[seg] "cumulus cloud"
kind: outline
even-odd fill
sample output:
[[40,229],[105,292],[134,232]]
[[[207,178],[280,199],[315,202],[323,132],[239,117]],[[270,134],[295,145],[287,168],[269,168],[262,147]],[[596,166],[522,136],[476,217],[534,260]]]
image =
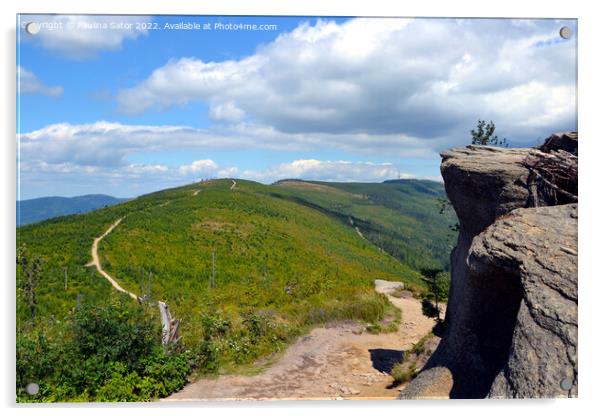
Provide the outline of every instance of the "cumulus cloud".
[[209,178],[219,177],[220,178],[235,176],[238,172],[238,167],[231,167],[221,168],[217,163],[210,159],[203,159],[201,160],[197,160],[187,165],[183,165],[178,168],[179,173],[182,175],[192,176],[196,178],[200,177]]
[[[46,126],[40,129],[19,135],[21,160],[42,160],[53,164],[68,163],[86,166],[121,167],[128,165],[128,156],[143,152],[156,152],[187,149],[208,151],[219,149],[232,150],[251,149],[313,151],[328,149],[351,151],[361,151],[366,154],[384,154],[394,157],[421,157],[434,156],[433,149],[424,146],[423,141],[417,138],[395,135],[370,135],[361,133],[341,135],[321,133],[317,134],[283,133],[271,127],[248,124],[239,124],[206,129],[202,129],[180,126],[129,125],[104,121],[87,124],[58,123]],[[430,144],[438,144],[438,140],[431,140]],[[195,167],[186,168],[192,172]]]
[[558,40],[558,21],[542,21],[522,23],[499,20],[389,19],[351,19],[343,23],[321,20],[314,25],[302,24],[291,32],[282,34],[273,42],[259,47],[253,55],[237,60],[208,62],[195,58],[174,59],[154,71],[140,84],[121,91],[118,96],[120,110],[134,115],[152,109],[164,109],[197,101],[209,103],[211,117],[216,120],[237,121],[248,119],[284,133],[398,135],[424,139],[452,137],[461,132],[465,135],[478,118],[492,119],[505,128],[509,139],[520,142],[562,126],[573,127],[575,119],[575,40]]
[[225,102],[227,103],[212,104],[209,110],[209,117],[214,120],[219,121],[223,121],[236,122],[241,121],[244,117],[245,113],[240,109],[232,102]]
[[[100,121],[88,124],[55,123],[18,136],[25,175],[32,175],[37,168],[42,175],[85,175],[117,181],[135,177],[158,186],[204,177],[226,177],[241,176],[266,182],[289,177],[328,180],[379,180],[409,175],[395,165],[366,162],[415,158],[431,161],[445,148],[466,144],[477,119],[495,120],[498,135],[507,137],[512,146],[528,145],[556,131],[576,128],[576,39],[560,40],[557,29],[563,25],[573,25],[572,21],[528,20],[375,19],[325,20],[302,24],[290,32],[280,34],[274,41],[261,45],[249,56],[217,62],[205,61],[196,57],[176,57],[150,72],[144,80],[116,94],[119,109],[126,114],[162,111],[199,102],[205,105],[213,124],[203,129],[181,125],[138,125]],[[35,36],[24,36],[24,40],[71,58],[86,59],[101,51],[120,49],[126,40],[142,36],[145,32],[117,31],[84,31],[73,33],[44,31]],[[248,149],[269,151],[274,163],[300,159],[266,168],[258,167],[241,172],[234,166],[221,166],[208,157],[215,157],[213,151],[230,150],[240,152]],[[198,161],[182,166],[131,164],[134,155],[189,150],[199,153]],[[58,92],[38,81],[38,93]],[[45,183],[40,175],[28,183]],[[59,16],[65,24],[76,18]]]
[[263,171],[256,171],[248,170],[243,173],[243,177],[264,182],[271,182],[282,179],[295,179],[316,180],[345,182],[356,181],[363,181],[367,182],[382,181],[387,179],[406,178],[414,177],[410,174],[402,172],[390,163],[383,163],[340,161],[324,161],[313,159],[302,159],[287,163],[283,163]]
[[85,165],[67,162],[48,162],[41,160],[21,159],[18,169],[19,180],[18,199],[52,195],[79,195],[93,192],[104,193],[116,196],[131,196],[175,186],[182,185],[183,178],[167,166],[160,164],[127,164],[115,167],[111,166]]
[[237,167],[226,167],[228,168],[221,169],[217,171],[217,177],[223,178],[234,177],[236,176],[239,170]]
[[41,82],[34,73],[22,67],[18,66],[17,68],[18,86],[18,91],[23,94],[40,94],[55,97],[60,96],[63,92],[63,87],[57,86],[50,87]]
[[240,144],[240,140],[230,140],[226,137],[211,134],[206,130],[180,126],[127,125],[102,121],[93,123],[76,125],[67,123],[53,124],[19,136],[21,156],[24,160],[35,160],[41,157],[48,163],[59,163],[68,162],[83,165],[116,167],[126,165],[128,156],[134,153],[143,151],[150,152],[169,149],[209,147],[218,148],[230,145],[234,142]]
[[155,173],[163,173],[168,172],[169,168],[163,164],[130,164],[123,169],[123,170],[128,173],[136,175],[143,175]]
[[188,174],[192,173],[201,174],[210,174],[216,172],[218,168],[218,166],[213,160],[209,159],[199,160],[193,162],[189,165],[180,166],[179,170],[181,174]]
[[23,31],[23,40],[38,45],[47,50],[72,59],[86,59],[95,57],[100,51],[113,51],[121,49],[124,40],[132,40],[149,33],[145,27],[137,28],[135,23],[147,23],[151,21],[151,17],[139,16],[98,16],[76,15],[42,15],[38,16],[27,16],[23,23],[35,22],[41,25],[40,32],[35,35],[30,35]]

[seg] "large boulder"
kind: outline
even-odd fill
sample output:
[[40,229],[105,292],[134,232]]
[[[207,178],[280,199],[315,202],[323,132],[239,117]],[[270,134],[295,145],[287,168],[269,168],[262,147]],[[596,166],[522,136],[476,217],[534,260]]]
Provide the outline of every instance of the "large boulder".
[[528,148],[522,149],[509,149],[497,147],[471,145],[463,148],[454,148],[442,153],[441,172],[444,180],[446,192],[457,214],[462,231],[470,237],[475,236],[493,222],[497,217],[520,207],[525,207],[529,198],[529,193],[527,182],[529,171],[524,162],[529,155],[542,153],[536,150]]
[[[432,394],[426,385],[448,386],[440,381],[448,370],[454,382],[449,386],[448,396],[454,398],[509,397],[551,397],[576,394],[577,366],[576,356],[577,310],[576,300],[577,282],[577,205],[556,205],[561,203],[576,202],[576,149],[567,144],[577,140],[577,135],[553,135],[543,149],[528,148],[514,149],[484,146],[468,146],[443,152],[441,170],[447,194],[459,218],[459,234],[457,244],[451,255],[451,283],[449,301],[445,318],[446,332],[437,349],[421,373],[399,397],[406,398]],[[569,380],[575,383],[570,392],[560,388],[561,380]],[[562,176],[562,181],[555,182],[550,174],[563,173],[568,169],[572,174]],[[439,388],[436,395],[443,395]]]
[[578,155],[578,136],[577,132],[564,132],[554,134],[547,139],[546,140],[543,145],[539,147],[540,150],[547,153],[554,151],[562,150],[574,155]]
[[[516,318],[507,362],[496,378],[489,393],[489,397],[556,397],[577,396],[577,204],[559,206],[528,209],[517,209],[507,216],[501,218],[474,240],[470,251],[468,260],[471,276],[500,276],[520,282],[522,296]],[[572,387],[568,390],[560,386],[563,380]]]

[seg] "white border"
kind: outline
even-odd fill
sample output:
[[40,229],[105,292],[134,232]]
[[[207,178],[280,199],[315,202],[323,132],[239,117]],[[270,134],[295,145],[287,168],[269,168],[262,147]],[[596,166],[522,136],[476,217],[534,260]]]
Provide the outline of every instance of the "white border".
[[245,415],[294,414],[345,412],[354,415],[377,411],[386,414],[424,414],[434,411],[446,414],[472,414],[505,415],[524,411],[564,415],[581,413],[598,407],[602,372],[600,366],[600,311],[596,307],[602,291],[598,244],[602,201],[599,197],[602,129],[599,124],[601,91],[599,78],[602,73],[600,48],[602,16],[594,10],[594,2],[559,1],[529,2],[522,0],[475,1],[471,0],[398,2],[381,0],[303,0],[206,0],[197,4],[190,0],[105,0],[94,2],[84,2],[80,0],[22,0],[2,2],[3,53],[2,58],[2,123],[5,133],[2,142],[2,183],[3,187],[1,256],[3,266],[2,281],[4,285],[1,315],[4,319],[4,340],[0,345],[3,363],[0,390],[7,413],[42,413],[46,415],[79,415],[83,412],[77,405],[39,406],[14,406],[14,345],[15,155],[15,13],[209,14],[263,15],[372,16],[507,17],[558,17],[579,19],[579,106],[581,202],[579,228],[580,251],[579,256],[580,309],[579,348],[580,365],[579,384],[579,400],[556,400],[421,402],[308,402],[230,403],[202,404],[184,403],[176,408],[170,403],[131,405],[89,406],[84,412],[92,414],[126,414],[162,415],[176,413],[180,415],[205,413],[218,414],[241,413]]

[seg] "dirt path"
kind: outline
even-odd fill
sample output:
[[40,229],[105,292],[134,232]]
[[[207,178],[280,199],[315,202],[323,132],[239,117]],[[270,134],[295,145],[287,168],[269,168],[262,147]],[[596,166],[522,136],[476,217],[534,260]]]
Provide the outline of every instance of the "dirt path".
[[366,240],[366,239],[359,229],[359,227],[355,226],[355,230],[360,237],[365,240]]
[[[365,236],[364,236],[357,225],[356,227],[353,220],[350,216],[349,221],[350,225],[354,228],[359,237],[360,237],[365,240],[366,240]],[[380,248],[378,249],[382,251]]]
[[94,239],[91,251],[92,257],[92,261],[90,264],[91,266],[95,266],[97,270],[102,276],[108,280],[115,289],[119,291],[127,294],[135,300],[138,300],[138,296],[133,293],[126,290],[121,287],[107,272],[102,269],[98,255],[98,245],[100,241],[113,231],[113,229],[117,227],[124,218],[119,218],[100,236]]
[[163,400],[169,401],[192,400],[238,400],[253,399],[258,400],[281,399],[393,399],[399,394],[398,388],[390,388],[393,379],[388,373],[394,363],[400,360],[403,352],[411,347],[433,328],[435,321],[423,315],[419,299],[410,298],[396,298],[389,295],[390,287],[379,287],[378,291],[385,293],[393,304],[402,310],[402,322],[397,332],[388,334],[372,334],[361,332],[365,325],[351,323],[334,325],[315,329],[308,335],[297,340],[278,361],[261,374],[254,376],[223,376],[213,379],[203,379],[189,384],[182,390]]
[[233,190],[236,186],[236,181],[232,179],[232,184],[230,188],[230,190]]

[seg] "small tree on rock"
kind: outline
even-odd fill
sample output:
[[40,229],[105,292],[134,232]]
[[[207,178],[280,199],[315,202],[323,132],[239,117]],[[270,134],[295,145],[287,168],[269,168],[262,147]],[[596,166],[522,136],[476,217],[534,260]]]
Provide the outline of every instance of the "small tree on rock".
[[492,120],[488,122],[479,119],[477,123],[476,129],[471,129],[472,144],[477,145],[484,145],[493,146],[508,147],[508,143],[506,138],[500,138],[494,134],[496,127]]

